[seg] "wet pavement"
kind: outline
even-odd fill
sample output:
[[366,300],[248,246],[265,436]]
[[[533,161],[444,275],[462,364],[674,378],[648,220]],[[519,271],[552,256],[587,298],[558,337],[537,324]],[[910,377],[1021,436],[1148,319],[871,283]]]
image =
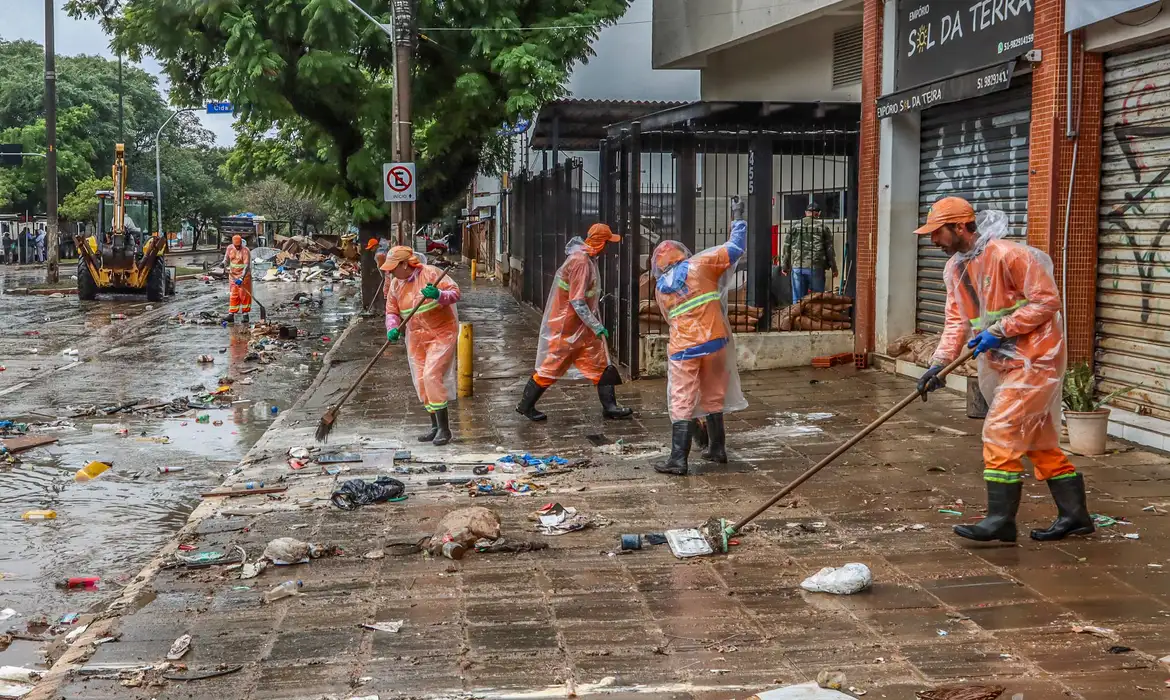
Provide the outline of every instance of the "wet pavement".
[[[255,372],[256,363],[245,361],[251,336],[244,326],[177,324],[169,320],[180,312],[193,317],[206,310],[220,316],[226,309],[226,283],[179,282],[176,296],[152,305],[137,297],[101,297],[96,302],[79,302],[76,296],[53,297],[0,294],[0,414],[0,418],[37,423],[73,415],[72,406],[114,406],[140,399],[143,406],[198,394],[194,387],[216,388],[220,376],[234,377],[233,396],[253,403],[238,408],[200,410],[222,425],[196,423],[194,416],[102,414],[73,419],[62,429],[33,429],[30,434],[58,437],[59,443],[21,453],[17,466],[0,465],[0,608],[16,609],[18,616],[0,623],[0,631],[42,634],[38,620],[57,621],[63,614],[99,609],[112,600],[187,520],[201,493],[218,485],[274,420],[312,381],[329,346],[319,336],[336,336],[346,322],[352,305],[339,300],[347,291],[324,295],[324,309],[311,311],[286,304],[296,292],[314,290],[297,284],[256,284],[257,298],[271,310],[270,319],[297,325],[308,332],[295,349],[274,353],[274,361]],[[0,665],[36,665],[41,662],[39,643],[18,639],[0,652]],[[41,281],[40,270],[0,268],[0,291]],[[91,460],[111,461],[115,467],[90,482],[76,483],[73,474]],[[73,576],[98,576],[102,580],[97,590],[62,590],[53,584]],[[35,509],[55,509],[57,520],[31,522],[20,519],[23,512]],[[213,354],[213,364],[196,364],[197,354]],[[183,467],[183,471],[159,474],[158,467]],[[61,355],[68,348],[78,349],[77,357]],[[125,314],[125,320],[111,320],[110,314]]]
[[[730,463],[684,479],[657,475],[649,462],[662,458],[668,427],[663,380],[619,386],[619,399],[637,412],[631,421],[601,421],[594,387],[559,383],[540,402],[549,422],[529,424],[512,411],[532,363],[537,319],[490,282],[470,289],[464,276],[460,319],[475,323],[476,393],[451,408],[456,441],[442,449],[413,441],[429,422],[411,389],[401,348],[392,348],[342,413],[329,448],[360,452],[362,459],[337,476],[285,466],[285,449],[310,445],[315,424],[385,337],[378,318],[354,325],[328,357],[327,370],[251,449],[245,471],[228,481],[283,479],[288,493],[206,503],[119,601],[123,613],[94,623],[32,697],[100,698],[555,697],[604,693],[612,697],[729,698],[814,679],[821,670],[843,670],[855,696],[908,699],[918,690],[943,684],[996,683],[1008,687],[1004,698],[1146,698],[1164,691],[1167,672],[1156,660],[1170,653],[1170,565],[1164,545],[1170,535],[1170,465],[1164,455],[1128,448],[1103,458],[1073,458],[1088,479],[1092,510],[1127,520],[1084,538],[1052,544],[975,545],[950,534],[952,524],[979,519],[984,502],[978,421],[964,417],[964,396],[942,392],[908,409],[758,520],[728,553],[680,561],[663,545],[619,555],[618,536],[700,524],[712,516],[741,517],[913,389],[910,381],[878,372],[845,368],[760,372],[742,377],[750,408],[727,418]],[[426,484],[436,473],[400,474],[394,470],[447,464],[446,477],[467,475],[471,464],[508,450],[591,459],[591,466],[533,479],[534,495],[469,498],[463,487]],[[461,561],[424,557],[401,545],[431,534],[444,513],[477,504],[499,512],[505,538],[547,543],[548,549],[520,554],[470,553]],[[253,559],[270,539],[287,536],[333,546],[341,553],[243,581],[221,567],[200,570],[160,569],[182,541],[204,551],[241,545]],[[341,479],[391,474],[407,483],[408,500],[344,511],[328,505],[328,495]],[[192,634],[192,651],[182,660],[192,674],[240,666],[227,676],[186,682],[108,676],[109,664],[159,664],[175,637]],[[804,576],[849,562],[865,562],[875,575],[872,590],[851,596],[806,593],[798,587]],[[609,524],[553,538],[536,533],[530,515],[546,502],[558,502]],[[1019,519],[1021,532],[1050,522],[1055,512],[1045,487],[1028,480]],[[263,592],[289,578],[303,581],[303,595],[264,605]],[[372,631],[361,624],[403,620],[399,632]],[[394,463],[397,446],[413,450],[413,462]],[[1104,636],[1073,631],[1083,625],[1102,627]],[[94,649],[92,639],[119,637]]]

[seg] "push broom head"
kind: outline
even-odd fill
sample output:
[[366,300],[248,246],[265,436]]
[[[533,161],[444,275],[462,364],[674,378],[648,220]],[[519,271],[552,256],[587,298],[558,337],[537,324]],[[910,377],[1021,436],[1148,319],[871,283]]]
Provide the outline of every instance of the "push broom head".
[[726,519],[713,516],[706,521],[699,529],[700,532],[710,545],[713,551],[717,551],[723,553],[727,553],[729,548],[729,537],[735,534],[731,526]]
[[330,433],[334,426],[336,421],[338,410],[337,406],[334,405],[329,407],[322,417],[319,421],[315,434],[315,438],[317,442],[322,443],[326,442]]

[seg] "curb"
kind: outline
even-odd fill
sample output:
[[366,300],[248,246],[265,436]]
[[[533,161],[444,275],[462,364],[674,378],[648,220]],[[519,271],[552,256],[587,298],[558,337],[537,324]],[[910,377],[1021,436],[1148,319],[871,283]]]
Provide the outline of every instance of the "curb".
[[[69,295],[75,295],[79,292],[77,288],[60,288],[56,289],[48,288],[43,289],[19,288],[18,289],[8,290],[7,294],[28,296],[35,295],[41,295],[46,296],[58,293]],[[199,275],[192,274],[188,275],[175,276],[175,281],[186,281],[196,279]]]
[[[23,700],[57,700],[61,686],[78,669],[83,666],[97,649],[93,644],[95,640],[110,636],[126,613],[133,613],[135,603],[151,584],[165,562],[176,552],[183,536],[193,533],[204,520],[215,515],[222,503],[216,499],[205,499],[196,506],[185,523],[106,608],[93,616],[86,631],[70,645]],[[264,451],[265,438],[282,427],[286,417],[295,409],[302,406],[321,385],[332,366],[332,357],[350,333],[360,325],[361,317],[357,313],[322,358],[322,367],[309,385],[276,419],[242,458],[238,465],[251,464],[258,453]],[[220,487],[245,479],[242,473],[227,477]]]

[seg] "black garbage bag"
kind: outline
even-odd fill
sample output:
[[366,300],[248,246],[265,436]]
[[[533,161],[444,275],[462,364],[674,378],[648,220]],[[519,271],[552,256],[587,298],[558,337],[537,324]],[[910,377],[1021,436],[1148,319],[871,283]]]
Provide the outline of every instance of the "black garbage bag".
[[387,501],[402,496],[405,491],[405,483],[386,476],[381,476],[371,483],[358,478],[345,481],[331,496],[331,501],[339,508],[345,510],[353,510],[365,505]]

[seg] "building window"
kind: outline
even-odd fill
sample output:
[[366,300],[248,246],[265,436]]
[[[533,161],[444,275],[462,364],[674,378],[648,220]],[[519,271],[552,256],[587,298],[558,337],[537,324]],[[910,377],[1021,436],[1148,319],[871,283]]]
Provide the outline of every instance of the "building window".
[[861,84],[862,68],[862,25],[835,31],[833,42],[832,85],[834,89]]

